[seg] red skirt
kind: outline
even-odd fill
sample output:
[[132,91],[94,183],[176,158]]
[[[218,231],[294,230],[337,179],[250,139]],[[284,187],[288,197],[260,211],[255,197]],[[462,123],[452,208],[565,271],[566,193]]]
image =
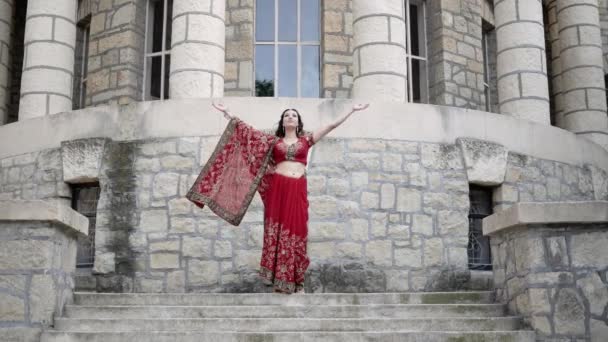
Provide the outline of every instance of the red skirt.
[[308,201],[307,196],[307,182],[305,176],[294,178],[281,175],[276,173],[271,176],[270,185],[264,197],[264,235],[260,274],[268,284],[273,286],[276,291],[291,293],[296,291],[303,287],[305,272],[309,264],[309,259],[306,252],[307,244]]

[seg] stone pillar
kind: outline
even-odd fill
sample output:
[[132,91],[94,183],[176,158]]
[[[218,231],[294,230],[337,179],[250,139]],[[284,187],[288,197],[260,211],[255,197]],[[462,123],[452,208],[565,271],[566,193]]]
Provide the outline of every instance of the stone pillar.
[[11,71],[10,73],[11,53],[10,49],[11,43],[12,21],[14,10],[14,5],[13,0],[0,0],[0,125],[6,124],[8,120],[8,104],[10,95],[9,82]]
[[498,95],[500,112],[544,124],[550,124],[550,108],[546,67],[545,48],[545,39],[542,4],[540,0],[528,0],[524,1],[512,0],[494,0],[497,41],[497,61]]
[[23,120],[72,110],[73,73],[76,35],[76,0],[28,0],[24,45],[24,57],[19,114],[19,120]]
[[548,59],[551,69],[551,83],[552,87],[550,96],[553,102],[553,114],[555,118],[555,125],[562,127],[563,117],[563,104],[561,70],[562,70],[560,56],[559,27],[557,19],[557,0],[550,0],[547,2],[548,24],[548,40],[550,44],[550,55]]
[[563,119],[560,126],[565,129],[588,138],[605,147],[608,147],[608,125],[606,97],[604,80],[601,32],[599,24],[598,1],[580,0],[557,0],[557,17],[559,28],[562,94],[564,106]]
[[371,1],[367,0],[353,0],[353,34],[354,40],[353,59],[354,63],[353,98],[366,98],[381,101],[387,101],[402,102],[406,101],[407,85],[406,46],[406,27],[404,19],[404,2],[400,0]]
[[77,237],[88,234],[88,219],[67,206],[36,200],[0,200],[0,283],[3,287],[0,296],[0,340],[8,341],[39,342],[40,332],[52,326],[54,317],[61,316],[65,304],[71,302],[74,283],[73,278],[76,267]]
[[174,99],[202,97],[222,97],[224,89],[225,43],[225,1],[202,0],[198,1],[184,0],[175,0],[173,6],[171,60],[170,85],[170,97]]

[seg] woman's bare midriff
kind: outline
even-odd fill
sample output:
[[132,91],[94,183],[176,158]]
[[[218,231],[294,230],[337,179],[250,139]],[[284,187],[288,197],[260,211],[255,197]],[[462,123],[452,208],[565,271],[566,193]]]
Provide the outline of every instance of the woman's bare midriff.
[[305,165],[299,162],[291,161],[284,161],[277,164],[275,169],[275,173],[277,173],[287,177],[298,178],[302,177],[305,173]]

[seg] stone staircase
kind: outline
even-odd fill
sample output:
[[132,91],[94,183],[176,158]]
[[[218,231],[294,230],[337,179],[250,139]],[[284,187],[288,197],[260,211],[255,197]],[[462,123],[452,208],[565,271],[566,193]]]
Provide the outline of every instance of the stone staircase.
[[140,342],[160,342],[245,341],[249,342],[336,341],[344,342],[365,341],[383,341],[498,342],[533,342],[536,338],[532,331],[521,330],[520,318],[505,316],[505,306],[493,303],[492,292],[386,293],[337,293],[284,295],[264,293],[244,294],[145,294],[75,293],[74,304],[65,308],[64,317],[56,317],[54,328],[43,333],[41,342],[113,342],[117,341]]

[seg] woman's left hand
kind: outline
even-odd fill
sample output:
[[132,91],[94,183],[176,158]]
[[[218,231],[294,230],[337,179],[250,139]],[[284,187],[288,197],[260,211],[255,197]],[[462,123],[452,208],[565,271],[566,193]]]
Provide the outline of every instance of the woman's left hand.
[[358,105],[354,105],[352,109],[354,111],[352,112],[364,110],[368,108],[369,106],[369,104],[356,104]]

